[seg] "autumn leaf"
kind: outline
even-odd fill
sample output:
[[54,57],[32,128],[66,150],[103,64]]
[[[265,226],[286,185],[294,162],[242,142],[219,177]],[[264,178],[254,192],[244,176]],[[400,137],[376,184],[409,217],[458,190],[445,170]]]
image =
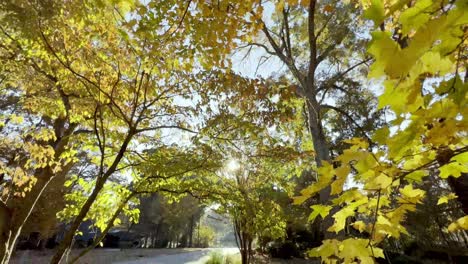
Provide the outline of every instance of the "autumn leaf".
[[313,210],[308,219],[308,221],[313,222],[318,215],[319,215],[323,218],[325,218],[329,213],[332,208],[332,206],[320,205],[320,204],[318,205],[312,205],[311,207]]
[[465,216],[458,219],[454,222],[449,225],[448,227],[448,231],[450,232],[454,232],[460,230],[468,230],[468,216]]
[[443,196],[438,199],[437,205],[444,204],[444,203],[448,203],[448,201],[454,199],[458,198],[457,194],[451,193],[450,194]]

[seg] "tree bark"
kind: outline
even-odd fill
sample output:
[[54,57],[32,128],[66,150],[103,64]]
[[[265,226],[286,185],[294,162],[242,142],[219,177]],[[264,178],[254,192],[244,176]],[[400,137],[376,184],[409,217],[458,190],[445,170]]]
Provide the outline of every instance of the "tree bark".
[[[458,178],[452,177],[452,176],[448,178],[448,182],[454,193],[458,196],[457,200],[461,203],[463,212],[468,215],[468,173],[462,173]],[[466,152],[466,149],[462,149],[456,152],[447,147],[443,147],[438,150],[436,159],[440,167],[449,163],[452,157],[460,154]]]
[[194,215],[192,215],[190,221],[190,226],[189,235],[189,239],[188,237],[189,241],[188,245],[191,249],[193,246],[193,234],[195,221],[194,220]]
[[11,228],[11,221],[12,213],[10,209],[4,203],[0,201],[0,256],[2,256],[2,258],[6,255],[8,247],[8,241],[10,236]]
[[454,192],[457,196],[457,200],[459,201],[462,206],[462,209],[465,214],[468,215],[468,174],[466,173],[462,173],[460,177],[456,178],[452,177],[449,177],[448,182]]

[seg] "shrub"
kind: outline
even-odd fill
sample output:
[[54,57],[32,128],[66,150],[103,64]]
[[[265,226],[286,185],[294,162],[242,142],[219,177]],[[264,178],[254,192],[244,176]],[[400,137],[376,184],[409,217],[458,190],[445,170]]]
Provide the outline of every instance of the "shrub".
[[204,264],[223,264],[225,263],[223,254],[221,252],[217,251],[212,251],[210,254],[210,259]]
[[207,226],[201,226],[200,230],[199,231],[199,237],[197,245],[198,247],[202,247],[204,248],[212,246],[215,240],[215,232],[211,227]]
[[230,255],[226,256],[225,264],[241,264],[241,259],[239,254],[232,254],[234,255]]

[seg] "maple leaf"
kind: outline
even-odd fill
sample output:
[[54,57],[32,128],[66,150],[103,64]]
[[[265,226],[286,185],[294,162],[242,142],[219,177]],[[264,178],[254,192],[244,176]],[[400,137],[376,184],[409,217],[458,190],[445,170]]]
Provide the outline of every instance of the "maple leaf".
[[323,218],[325,218],[329,213],[332,208],[332,206],[320,205],[320,204],[318,205],[312,205],[311,207],[313,210],[308,219],[308,221],[313,222],[318,215],[319,215]]
[[465,216],[458,219],[454,222],[449,225],[448,227],[448,231],[450,232],[454,232],[460,230],[468,230],[468,216]]
[[456,194],[452,193],[449,194],[444,196],[443,196],[438,199],[437,205],[444,204],[444,203],[448,203],[448,201],[459,197]]

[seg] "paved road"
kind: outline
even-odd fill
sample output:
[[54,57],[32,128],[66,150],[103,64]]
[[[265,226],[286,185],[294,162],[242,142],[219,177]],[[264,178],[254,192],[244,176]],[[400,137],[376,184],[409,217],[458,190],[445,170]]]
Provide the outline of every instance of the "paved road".
[[136,260],[115,263],[118,264],[203,264],[209,259],[209,255],[211,251],[220,251],[224,254],[228,255],[237,253],[240,251],[236,248],[210,248],[208,249],[204,249],[190,252],[186,252],[177,254],[163,255],[150,258],[140,258]]

